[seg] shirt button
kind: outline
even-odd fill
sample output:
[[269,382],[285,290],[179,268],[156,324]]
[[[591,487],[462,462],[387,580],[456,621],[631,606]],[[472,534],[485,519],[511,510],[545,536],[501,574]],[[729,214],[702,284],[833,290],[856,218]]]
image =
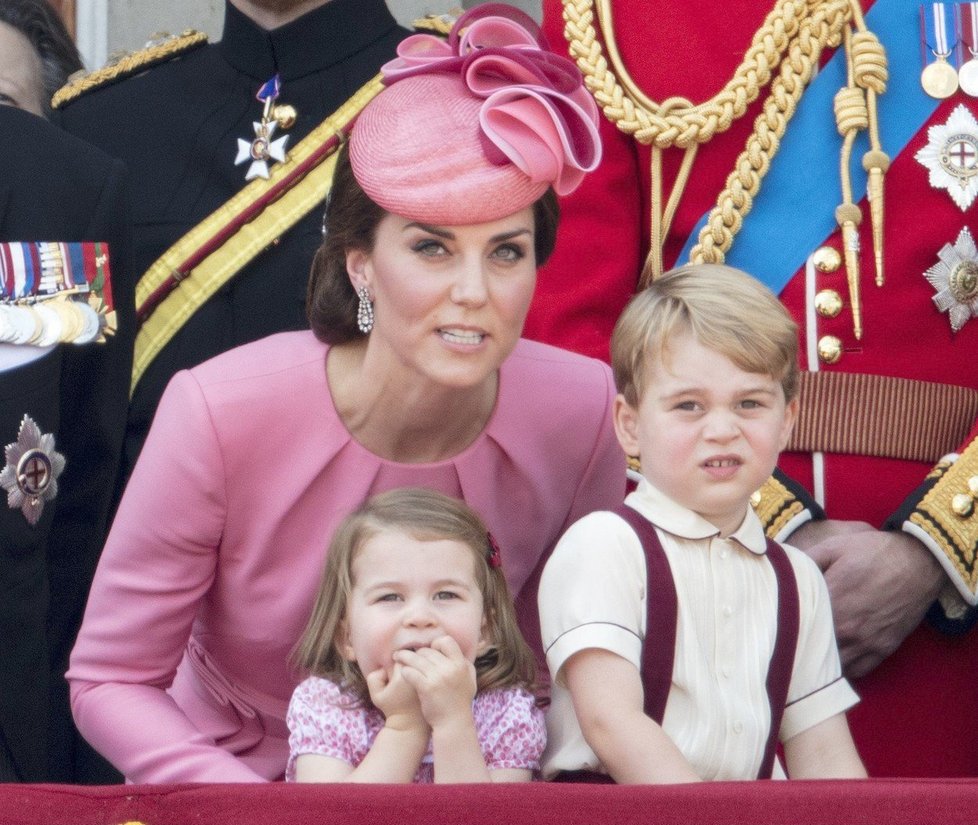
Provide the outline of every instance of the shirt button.
[[740,720],[733,722],[733,729],[734,733],[739,734],[743,733],[743,724]]
[[722,667],[720,671],[722,677],[727,678],[729,678],[730,674],[730,671],[729,667]]
[[727,605],[728,606],[724,606],[722,610],[723,616],[728,618],[733,615],[733,610],[731,606]]
[[729,552],[727,549],[722,549],[719,554],[720,558],[724,560],[728,558]]

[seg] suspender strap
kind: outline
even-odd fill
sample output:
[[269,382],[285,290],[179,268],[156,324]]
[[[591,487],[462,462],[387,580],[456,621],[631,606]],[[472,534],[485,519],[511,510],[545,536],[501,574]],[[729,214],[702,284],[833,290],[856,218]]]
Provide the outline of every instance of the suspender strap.
[[[642,674],[645,697],[644,712],[661,726],[672,681],[677,627],[678,601],[675,584],[666,554],[652,524],[628,505],[622,505],[614,510],[635,532],[642,544],[647,566],[646,604],[647,608],[646,637],[642,655]],[[782,547],[772,540],[767,539],[767,557],[774,570],[778,587],[777,628],[774,648],[767,675],[766,686],[771,712],[771,721],[758,778],[767,779],[771,777],[787,695],[793,668],[799,628],[799,601],[797,584],[790,561]]]
[[771,720],[767,742],[758,777],[765,780],[771,778],[781,723],[792,673],[799,630],[799,601],[797,584],[790,561],[784,549],[777,543],[768,538],[767,543],[767,556],[775,572],[778,588],[777,629],[774,649],[768,671],[766,685],[770,706]]
[[622,504],[614,512],[631,526],[641,541],[647,565],[646,605],[647,609],[646,638],[642,653],[642,672],[644,691],[644,712],[661,726],[672,682],[678,611],[678,603],[675,585],[670,566],[660,541],[651,523],[629,506]]

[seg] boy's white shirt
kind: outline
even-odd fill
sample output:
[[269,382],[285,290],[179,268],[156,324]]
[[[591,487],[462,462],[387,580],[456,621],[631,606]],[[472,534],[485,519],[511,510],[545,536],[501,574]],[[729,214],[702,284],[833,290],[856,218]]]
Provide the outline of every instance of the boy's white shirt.
[[[776,578],[765,559],[766,543],[762,525],[748,506],[740,528],[724,540],[712,524],[669,498],[643,479],[625,502],[654,523],[672,569],[679,603],[673,683],[663,722],[665,730],[704,780],[728,780],[756,778],[771,721],[765,682],[776,631]],[[562,770],[600,770],[599,761],[584,740],[559,668],[575,653],[588,648],[607,649],[640,668],[646,621],[646,565],[641,543],[627,524],[614,513],[598,512],[581,519],[562,537],[546,567],[539,590],[542,635],[553,683],[551,706],[547,712],[548,746],[542,761],[546,778]],[[802,551],[785,546],[799,585],[800,624],[797,650],[780,737],[782,742],[857,703],[857,696],[841,674],[827,589],[819,569]],[[785,776],[778,764],[774,776]]]

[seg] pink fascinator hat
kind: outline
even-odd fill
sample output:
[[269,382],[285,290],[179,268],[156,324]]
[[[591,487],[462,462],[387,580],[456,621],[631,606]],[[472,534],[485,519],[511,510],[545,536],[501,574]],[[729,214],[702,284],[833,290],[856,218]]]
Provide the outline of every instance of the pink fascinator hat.
[[385,210],[412,219],[441,225],[466,225],[496,220],[524,209],[542,196],[551,185],[559,195],[569,194],[600,161],[597,105],[584,87],[580,72],[571,60],[548,51],[545,40],[534,20],[520,11],[504,4],[482,4],[459,17],[447,41],[428,34],[411,35],[400,44],[397,57],[381,68],[386,87],[359,115],[350,140],[350,158],[354,175],[368,196]]

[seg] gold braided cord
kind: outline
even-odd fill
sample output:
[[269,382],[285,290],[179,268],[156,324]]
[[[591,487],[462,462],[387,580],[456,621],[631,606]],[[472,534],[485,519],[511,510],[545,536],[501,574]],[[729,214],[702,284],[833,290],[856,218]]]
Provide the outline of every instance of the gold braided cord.
[[[851,20],[858,30],[852,39],[854,81],[871,98],[867,118],[872,145],[863,162],[878,172],[880,223],[882,216],[882,172],[887,164],[879,146],[874,97],[886,88],[886,57],[874,36],[866,30],[857,0],[779,0],[756,33],[741,65],[722,91],[699,106],[677,96],[658,103],[645,96],[628,75],[617,51],[611,14],[611,0],[599,0],[599,17],[608,52],[606,59],[594,25],[593,0],[564,0],[565,35],[589,88],[606,115],[622,131],[655,148],[693,148],[728,128],[760,94],[762,87],[770,82],[770,90],[754,129],[725,184],[690,256],[693,262],[722,262],[751,205],[799,100],[812,77],[824,48],[839,46]],[[661,195],[652,208],[652,238],[662,242],[686,182],[692,157],[686,156],[664,216],[657,213]],[[661,251],[652,249],[639,285],[644,285],[662,271]],[[851,101],[843,105],[848,129]]]
[[884,190],[884,177],[891,159],[883,152],[880,139],[877,109],[877,96],[885,92],[888,79],[888,70],[885,52],[876,35],[867,29],[859,3],[853,2],[853,19],[857,30],[851,37],[851,58],[853,66],[853,83],[866,92],[870,149],[863,155],[862,164],[868,174],[867,187],[872,222],[876,286],[882,286],[884,282],[883,260]]
[[888,77],[885,54],[875,35],[866,29],[857,4],[853,6],[853,18],[857,30],[854,34],[847,27],[844,34],[847,63],[847,85],[836,93],[834,110],[838,132],[844,138],[840,155],[840,174],[842,202],[836,209],[836,219],[842,232],[846,271],[853,322],[853,333],[857,340],[863,336],[858,227],[862,217],[861,209],[854,203],[850,171],[852,150],[859,132],[869,130],[870,149],[864,154],[863,165],[868,173],[867,186],[869,194],[877,285],[883,284],[883,176],[890,160],[882,151],[879,140],[876,94],[885,90]]
[[819,4],[803,22],[773,82],[761,114],[756,119],[754,129],[725,184],[690,256],[693,262],[722,262],[752,204],[796,107],[818,64],[822,51],[826,46],[837,45],[849,18],[850,6],[848,0],[831,0]]
[[606,60],[594,24],[593,0],[564,0],[565,35],[570,45],[570,53],[578,62],[588,87],[607,116],[621,130],[647,145],[685,148],[694,143],[705,143],[731,126],[757,98],[770,79],[797,33],[805,8],[811,0],[779,0],[758,31],[732,79],[712,99],[697,105],[679,96],[657,103],[645,96],[630,77],[620,58],[615,40],[610,0],[598,0],[598,14],[608,53]]

